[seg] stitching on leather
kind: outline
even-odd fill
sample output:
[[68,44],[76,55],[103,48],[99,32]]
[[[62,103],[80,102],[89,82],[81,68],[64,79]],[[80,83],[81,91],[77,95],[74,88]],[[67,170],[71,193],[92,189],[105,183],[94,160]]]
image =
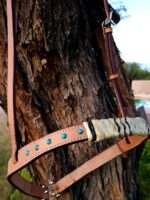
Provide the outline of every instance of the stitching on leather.
[[[47,152],[48,151],[52,150],[57,147],[60,147],[66,144],[70,143],[74,141],[79,141],[87,138],[86,137],[84,134],[84,136],[73,138],[75,139],[70,139],[65,141],[61,143],[58,143],[58,144],[47,147],[41,151],[39,151],[35,154],[34,155],[27,158],[26,159],[23,163],[18,163],[19,166],[15,168],[15,165],[13,169],[13,170],[8,172],[8,175],[18,170],[25,165],[26,165],[34,159],[42,155],[42,154]],[[19,158],[21,155],[20,153]]]
[[81,127],[82,129],[83,127],[83,125],[79,126],[79,125],[71,127],[64,129],[62,129],[62,130],[51,133],[50,133],[47,135],[34,141],[33,141],[30,143],[19,149],[20,152],[23,148],[32,146],[34,143],[39,142],[43,140],[48,138],[49,137],[53,137],[53,135],[57,135],[62,133],[70,131],[75,129],[75,130]]

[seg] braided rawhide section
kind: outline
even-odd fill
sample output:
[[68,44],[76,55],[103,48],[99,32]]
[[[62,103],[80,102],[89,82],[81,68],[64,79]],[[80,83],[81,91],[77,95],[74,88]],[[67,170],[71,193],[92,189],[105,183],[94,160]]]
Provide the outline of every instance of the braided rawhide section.
[[[123,137],[125,133],[128,135],[139,135],[143,136],[146,135],[150,135],[150,127],[146,121],[142,118],[141,117],[137,117],[133,118],[126,117],[124,118],[113,118],[97,120],[95,119],[91,121],[96,135],[96,142],[103,141],[101,140],[117,137]],[[88,122],[83,122],[84,126],[85,126],[88,137],[88,140],[91,141],[93,140],[93,134],[88,124]]]

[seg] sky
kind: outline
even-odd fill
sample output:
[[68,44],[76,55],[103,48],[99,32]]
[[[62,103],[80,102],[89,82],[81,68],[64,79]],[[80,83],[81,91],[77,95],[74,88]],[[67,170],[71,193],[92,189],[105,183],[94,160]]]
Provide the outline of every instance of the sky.
[[[121,53],[121,57],[127,62],[136,62],[142,64],[142,67],[146,68],[150,70],[150,17],[150,0],[122,0],[123,4],[127,9],[127,11],[125,14],[129,17],[127,17],[119,22],[119,24],[115,25],[113,30],[113,34],[117,45]],[[119,6],[116,2],[120,1],[118,0],[109,0],[113,7]]]

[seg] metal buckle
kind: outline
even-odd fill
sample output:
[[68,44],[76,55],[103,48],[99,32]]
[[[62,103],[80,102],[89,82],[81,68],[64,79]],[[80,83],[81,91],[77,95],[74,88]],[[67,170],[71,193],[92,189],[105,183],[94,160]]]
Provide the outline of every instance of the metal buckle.
[[102,27],[104,27],[108,25],[113,23],[112,19],[113,11],[114,10],[110,11],[110,13],[108,17],[102,22]]
[[[52,200],[57,200],[60,196],[59,192],[58,194],[53,193],[55,192],[53,191],[57,189],[57,187],[53,181],[49,180],[48,185],[48,186],[44,192],[44,194],[50,193],[49,194],[49,198]],[[45,200],[44,198],[43,200]]]
[[50,197],[51,198],[49,199],[56,200],[61,196],[60,194],[56,194],[52,192],[49,192]]

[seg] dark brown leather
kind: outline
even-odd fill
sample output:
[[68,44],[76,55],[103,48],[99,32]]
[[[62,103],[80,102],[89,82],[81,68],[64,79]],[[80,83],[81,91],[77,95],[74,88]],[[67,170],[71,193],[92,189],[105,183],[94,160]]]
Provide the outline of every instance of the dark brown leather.
[[[105,27],[103,27],[103,32],[105,43],[105,44],[107,55],[108,60],[109,72],[110,76],[112,74],[117,74],[117,70],[115,69],[116,67],[115,63],[114,58],[112,47],[113,45],[112,36],[111,32],[105,32]],[[118,104],[119,111],[121,112],[122,117],[125,117],[126,115],[125,110],[123,106],[121,95],[117,82],[117,80],[115,79],[111,79],[113,88],[115,93]]]
[[106,13],[106,17],[109,18],[110,13],[108,4],[107,0],[103,0],[105,12]]
[[[62,192],[66,189],[85,176],[96,169],[110,161],[116,157],[123,154],[124,153],[129,151],[139,145],[148,138],[146,137],[148,136],[129,136],[129,140],[130,142],[131,143],[127,144],[125,139],[120,140],[120,141],[97,155],[92,158],[70,173],[55,183],[54,182],[54,187],[55,185],[57,189],[56,189],[51,192],[56,195]],[[47,191],[49,186],[47,186],[44,188],[33,183],[30,183],[23,179],[17,172],[21,167],[21,165],[19,169],[18,167],[16,172],[16,170],[12,172],[8,175],[8,179],[13,185],[26,194],[34,197],[39,198],[51,199],[45,191]]]
[[[13,185],[26,194],[38,198],[47,199],[54,199],[50,197],[54,194],[57,198],[57,194],[62,192],[76,182],[94,170],[108,162],[121,154],[130,150],[134,148],[148,138],[145,136],[129,136],[129,144],[127,144],[125,139],[120,140],[120,141],[86,162],[72,172],[67,175],[52,185],[48,185],[44,187],[29,182],[25,180],[18,174],[19,170],[26,166],[35,159],[39,158],[42,155],[56,148],[73,143],[87,140],[87,136],[86,131],[83,125],[75,126],[62,130],[55,132],[43,137],[38,140],[31,143],[18,150],[17,149],[17,145],[15,129],[15,110],[14,103],[15,95],[14,88],[15,82],[14,78],[15,70],[15,47],[14,42],[13,11],[12,7],[13,3],[13,0],[7,0],[7,6],[8,28],[8,87],[7,91],[8,113],[8,121],[10,132],[12,148],[12,156],[9,162],[8,167],[8,179]],[[112,53],[111,27],[103,27],[106,46],[106,49],[108,53],[109,66],[110,72],[110,76],[118,102],[119,108],[123,117],[125,114],[116,80],[118,76],[115,67],[114,69],[115,64]],[[104,0],[104,3],[107,17],[109,17],[109,12],[108,5],[106,0]],[[64,132],[68,136],[64,139],[61,137]],[[48,144],[46,143],[47,139],[51,139],[51,143]],[[83,129],[83,133],[78,133],[78,129]],[[35,150],[35,145],[38,145],[39,149]]]
[[42,187],[37,185],[33,183],[31,183],[22,178],[18,173],[16,173],[14,174],[9,177],[8,177],[10,182],[17,188],[21,191],[27,195],[38,198],[42,198],[40,199],[44,198],[49,199],[48,194],[46,194],[44,193],[46,189],[47,188],[42,188]]

